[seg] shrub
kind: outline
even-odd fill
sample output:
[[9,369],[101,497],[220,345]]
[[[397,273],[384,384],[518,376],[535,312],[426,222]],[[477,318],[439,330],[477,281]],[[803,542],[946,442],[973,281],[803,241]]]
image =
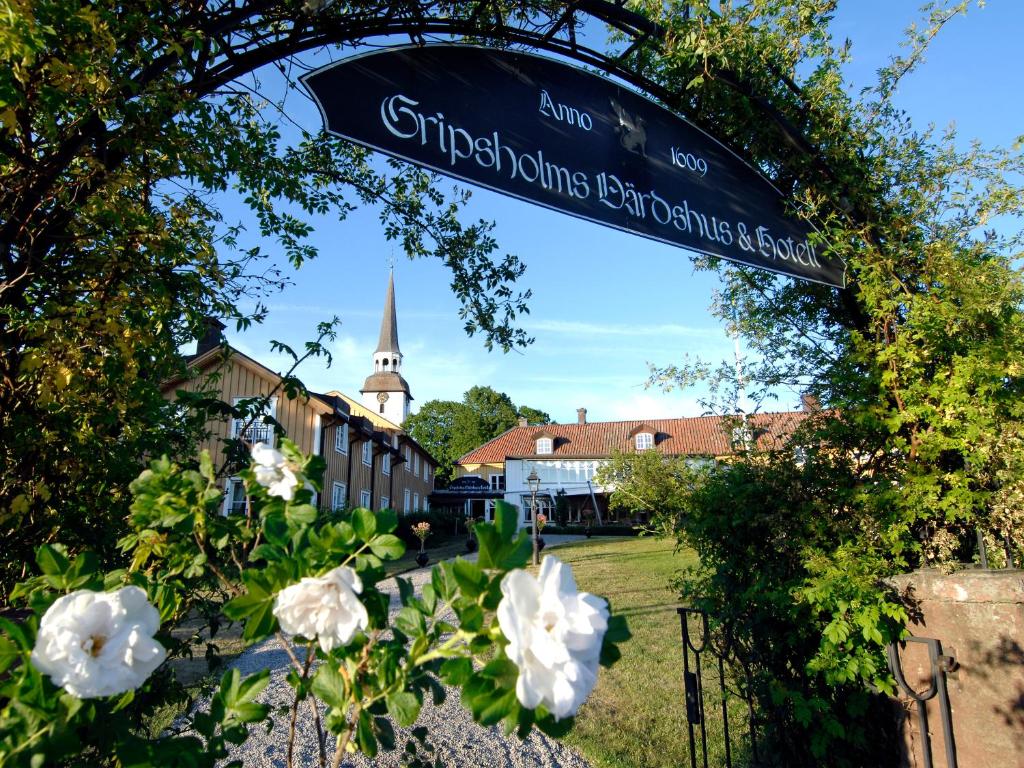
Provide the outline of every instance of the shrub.
[[[566,607],[566,633],[580,633],[574,646],[558,640],[567,662],[585,667],[585,677],[566,667],[538,669],[530,653],[530,627],[541,619],[527,601],[506,600],[505,593],[529,594],[543,587],[523,569],[530,555],[530,540],[516,528],[516,508],[498,503],[495,523],[478,523],[479,560],[440,563],[417,597],[406,581],[398,580],[402,609],[392,617],[389,596],[376,587],[384,575],[382,562],[403,555],[395,512],[354,509],[342,520],[322,522],[311,502],[323,472],[323,459],[302,455],[285,439],[279,451],[257,444],[252,465],[241,471],[250,513],[221,515],[222,498],[208,453],[203,454],[198,472],[158,459],[132,483],[131,516],[119,545],[130,566],[105,573],[97,556],[86,552],[70,558],[64,546],[44,544],[35,553],[39,574],[18,585],[12,595],[26,610],[21,621],[0,617],[0,766],[117,765],[211,768],[228,758],[230,745],[246,741],[250,725],[269,721],[270,707],[256,700],[271,678],[268,669],[244,678],[236,668],[224,673],[207,709],[189,714],[181,732],[145,739],[146,715],[181,698],[166,660],[191,654],[191,642],[176,639],[185,619],[203,615],[213,636],[221,616],[242,623],[242,638],[252,643],[275,637],[292,661],[287,683],[296,691],[288,708],[294,724],[300,704],[313,694],[324,704],[324,719],[313,718],[320,746],[333,737],[338,756],[357,750],[369,757],[396,747],[393,725],[412,726],[426,695],[443,701],[446,686],[462,687],[462,701],[478,723],[503,725],[525,738],[535,726],[554,737],[566,733],[580,704],[588,697],[600,661],[608,666],[620,655],[614,644],[629,637],[622,619],[591,610],[549,560],[540,576]],[[551,685],[570,686],[572,697],[553,698]],[[527,709],[518,699],[523,688],[540,704]],[[295,731],[286,736],[290,764]]]

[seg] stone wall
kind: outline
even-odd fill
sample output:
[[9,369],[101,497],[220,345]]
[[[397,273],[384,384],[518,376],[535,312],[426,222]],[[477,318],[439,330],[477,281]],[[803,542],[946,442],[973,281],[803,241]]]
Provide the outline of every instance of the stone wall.
[[[911,635],[940,639],[943,655],[954,657],[957,668],[946,676],[955,744],[959,768],[1024,768],[1024,570],[977,570],[973,569],[947,574],[927,569],[895,578],[894,584],[917,602],[920,613],[910,627]],[[910,643],[900,656],[907,683],[917,691],[926,690],[931,675],[926,647]],[[924,765],[922,740],[918,731],[915,705],[904,698],[904,764],[916,768]],[[947,766],[938,697],[928,702],[928,720],[934,768]]]

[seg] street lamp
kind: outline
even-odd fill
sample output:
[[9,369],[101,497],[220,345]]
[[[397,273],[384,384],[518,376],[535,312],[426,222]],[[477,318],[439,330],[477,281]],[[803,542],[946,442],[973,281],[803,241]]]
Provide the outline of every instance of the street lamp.
[[531,492],[531,508],[532,530],[533,558],[533,564],[538,566],[539,562],[538,531],[536,505],[536,498],[540,485],[540,479],[536,473],[535,469],[531,469],[531,472],[526,479]]

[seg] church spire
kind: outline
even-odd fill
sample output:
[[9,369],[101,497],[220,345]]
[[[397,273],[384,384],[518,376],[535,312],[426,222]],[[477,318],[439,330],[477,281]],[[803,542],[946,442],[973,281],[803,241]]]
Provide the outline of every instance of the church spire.
[[373,355],[374,372],[365,380],[362,390],[364,406],[371,409],[395,424],[401,425],[408,415],[412,398],[408,384],[401,374],[403,356],[399,347],[397,331],[397,317],[394,293],[394,275],[392,269],[389,279],[378,345]]
[[394,276],[392,268],[390,273],[378,344],[375,354],[379,353],[396,354],[400,356],[397,327],[397,319],[394,294]]

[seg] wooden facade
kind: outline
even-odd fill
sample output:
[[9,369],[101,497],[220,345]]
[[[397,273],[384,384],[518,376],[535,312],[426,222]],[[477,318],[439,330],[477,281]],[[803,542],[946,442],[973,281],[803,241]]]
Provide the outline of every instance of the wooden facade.
[[[320,454],[326,461],[323,490],[318,502],[321,508],[368,506],[373,509],[392,508],[400,513],[424,510],[429,507],[428,498],[433,486],[436,464],[432,456],[399,427],[373,414],[341,393],[312,394],[307,399],[290,399],[281,391],[277,391],[270,412],[302,452]],[[193,392],[202,390],[230,405],[240,399],[264,396],[274,391],[280,381],[279,375],[236,350],[225,362],[221,348],[215,348],[195,357],[190,363],[192,376],[164,383],[164,396],[173,400],[178,389]],[[247,426],[226,417],[209,420],[206,425],[207,435],[199,447],[209,451],[217,467],[225,462],[224,442],[238,435],[245,428],[244,436],[251,442],[276,442],[273,430],[255,421]],[[233,478],[225,478],[225,511],[231,504]]]

